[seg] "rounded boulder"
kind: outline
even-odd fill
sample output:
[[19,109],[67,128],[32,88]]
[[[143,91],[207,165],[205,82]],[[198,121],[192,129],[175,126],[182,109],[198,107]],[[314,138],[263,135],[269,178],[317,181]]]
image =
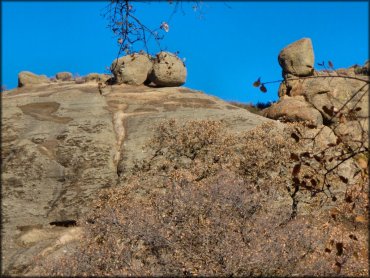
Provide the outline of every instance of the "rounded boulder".
[[187,70],[182,60],[175,55],[171,53],[167,52],[159,52],[154,60],[152,72],[150,76],[150,80],[157,85],[167,87],[179,86],[183,85],[186,81],[187,74]]
[[152,69],[152,62],[148,55],[144,54],[135,53],[133,54],[127,55],[113,61],[110,69],[113,74],[115,78],[116,83],[121,84],[123,83],[133,85],[141,85],[147,80],[150,73]]
[[49,77],[48,79],[46,75],[37,75],[31,72],[27,71],[23,71],[18,74],[18,87],[22,87],[28,85],[37,84],[48,83],[50,82]]
[[313,74],[314,70],[314,54],[311,39],[307,38],[303,38],[289,45],[280,51],[278,58],[279,63],[283,70],[283,73],[287,73],[292,74],[295,76],[309,76]]

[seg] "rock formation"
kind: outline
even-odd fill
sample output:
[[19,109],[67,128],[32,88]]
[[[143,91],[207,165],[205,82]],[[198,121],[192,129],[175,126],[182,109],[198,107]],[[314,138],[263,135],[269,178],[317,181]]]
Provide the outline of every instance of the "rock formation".
[[38,84],[49,83],[50,81],[47,77],[46,75],[37,75],[31,72],[27,71],[23,71],[18,74],[18,87],[22,87],[28,85],[33,85]]
[[[114,76],[95,74],[73,80],[62,78],[54,81],[25,72],[21,73],[19,88],[2,93],[2,157],[3,275],[80,275],[84,273],[139,276],[150,275],[252,276],[323,275],[368,275],[368,217],[368,158],[362,154],[336,164],[338,155],[364,141],[364,123],[368,122],[368,87],[361,79],[367,67],[354,67],[350,70],[342,70],[340,74],[355,78],[337,78],[338,71],[312,72],[313,60],[312,46],[307,38],[284,49],[279,56],[285,78],[279,89],[280,101],[265,110],[264,115],[277,121],[262,117],[198,91],[179,86],[186,81],[186,69],[181,60],[170,53],[162,52],[153,60],[142,54],[129,55],[114,61],[111,68]],[[342,105],[347,109],[342,117],[332,117]],[[341,135],[354,139],[344,146]],[[157,86],[144,86],[151,81]],[[299,124],[299,120],[312,125]]]
[[[364,74],[367,68],[366,64],[362,67],[356,66],[348,69],[328,70],[318,71],[313,69],[313,58],[314,56],[310,39],[301,39],[283,49],[279,55],[279,62],[283,70],[284,79],[279,88],[278,94],[280,98],[278,102],[264,111],[264,115],[270,118],[293,122],[296,121],[309,121],[313,124],[318,126],[323,123],[334,128],[334,125],[355,125],[360,124],[366,133],[368,131],[369,103],[369,76]],[[352,133],[355,131],[348,131]]]
[[148,84],[152,82],[157,86],[166,87],[180,86],[184,84],[186,80],[187,72],[186,68],[182,60],[179,59],[176,55],[169,52],[159,52],[154,59],[145,53],[135,53],[121,57],[113,61],[110,68],[115,78],[115,83],[118,84],[140,85],[145,83]]
[[205,119],[224,120],[230,130],[247,130],[270,120],[256,115],[198,91],[178,87],[168,88],[152,88],[144,86],[116,85],[103,88],[103,95],[99,94],[97,83],[91,82],[76,84],[72,82],[63,82],[18,88],[3,93],[2,144],[3,167],[2,171],[3,231],[3,270],[8,273],[20,273],[25,266],[29,264],[34,255],[49,251],[59,237],[68,232],[70,228],[53,227],[48,224],[54,222],[62,224],[66,221],[73,220],[89,210],[88,205],[96,196],[99,189],[118,185],[121,176],[130,172],[136,160],[141,160],[149,156],[141,150],[153,134],[155,126],[165,119],[176,119],[180,121]]

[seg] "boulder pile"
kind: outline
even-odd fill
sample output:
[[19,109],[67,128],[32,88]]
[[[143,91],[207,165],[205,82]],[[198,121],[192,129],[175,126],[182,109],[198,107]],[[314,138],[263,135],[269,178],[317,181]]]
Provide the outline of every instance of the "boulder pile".
[[46,84],[64,82],[73,82],[77,84],[80,84],[88,82],[100,82],[105,83],[111,79],[111,75],[107,74],[91,73],[87,75],[82,77],[78,76],[74,77],[71,72],[59,72],[53,77],[49,78],[45,75],[38,75],[34,73],[27,71],[23,71],[18,74],[18,87],[22,87],[31,85]]
[[163,87],[169,87],[180,86],[184,84],[186,80],[187,72],[186,68],[182,60],[174,54],[167,52],[160,52],[154,57],[144,53],[136,53],[124,56],[114,60],[111,65],[111,71],[114,76],[115,84],[121,84],[123,83],[131,85],[138,85],[154,83],[155,85]]
[[126,55],[114,60],[110,66],[110,70],[113,76],[106,74],[91,73],[86,76],[80,77],[73,77],[72,73],[68,72],[60,72],[55,75],[55,78],[49,78],[45,75],[39,75],[26,71],[20,72],[18,76],[18,87],[29,85],[41,84],[55,82],[60,82],[73,81],[78,84],[89,82],[99,82],[112,84],[145,85],[153,84],[159,87],[176,87],[185,84],[187,75],[187,70],[183,61],[175,54],[162,51],[157,54],[153,57],[143,52]]
[[263,111],[263,115],[270,118],[287,122],[307,121],[316,126],[325,125],[335,129],[338,134],[348,134],[355,138],[368,131],[369,107],[369,98],[368,94],[369,90],[369,62],[367,61],[363,67],[356,65],[346,69],[335,69],[330,61],[329,68],[319,71],[314,69],[314,54],[311,40],[306,37],[289,45],[281,51],[278,57],[278,61],[282,68],[283,81],[280,85],[278,92],[279,98],[278,102]]

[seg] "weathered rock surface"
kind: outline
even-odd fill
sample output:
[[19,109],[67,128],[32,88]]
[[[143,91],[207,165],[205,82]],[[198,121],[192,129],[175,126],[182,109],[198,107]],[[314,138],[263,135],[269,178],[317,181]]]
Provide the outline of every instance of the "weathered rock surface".
[[[363,67],[357,65],[344,69],[318,71],[314,71],[311,76],[307,77],[292,70],[289,65],[295,65],[294,60],[300,61],[312,60],[312,62],[307,63],[310,69],[313,62],[313,55],[311,43],[310,39],[303,39],[294,43],[283,49],[279,56],[279,62],[283,69],[283,74],[284,80],[280,85],[278,92],[280,98],[279,102],[266,110],[264,115],[270,118],[277,119],[283,116],[290,121],[300,121],[304,119],[309,120],[316,124],[323,123],[331,128],[336,130],[337,135],[353,137],[353,141],[364,142],[366,147],[369,144],[365,137],[368,132],[369,118],[369,78],[367,69],[368,63],[367,61]],[[300,53],[301,58],[296,58],[296,54],[289,56],[289,53]],[[296,101],[299,96],[300,100]]]
[[231,131],[248,130],[269,120],[200,92],[184,88],[151,88],[143,86],[115,85],[103,88],[103,95],[99,94],[98,86],[94,83],[74,84],[70,82],[29,86],[9,91],[3,93],[2,144],[3,166],[2,170],[3,224],[2,244],[3,252],[3,272],[9,274],[23,274],[34,256],[51,252],[62,252],[64,245],[59,245],[55,242],[64,235],[69,238],[70,243],[79,238],[73,227],[50,227],[49,223],[54,222],[61,224],[70,223],[87,210],[88,204],[95,197],[98,189],[115,186],[124,174],[131,171],[135,160],[140,160],[148,156],[142,149],[154,132],[154,127],[163,120],[175,118],[181,121],[196,119],[211,119],[224,121]]
[[268,108],[264,110],[263,115],[269,118],[276,119],[285,122],[290,122],[307,121],[317,126],[322,124],[323,120],[321,115],[319,111],[314,108],[313,106],[306,102],[304,98],[299,96],[297,97],[291,97],[285,96]]
[[[368,76],[355,74],[357,75],[343,74],[347,71],[343,70],[339,72],[315,72],[314,78],[295,80],[286,79],[279,87],[279,93],[280,99],[275,107],[280,107],[284,103],[286,113],[296,115],[299,109],[294,102],[290,104],[284,99],[295,99],[300,96],[302,102],[299,106],[311,107],[310,112],[303,110],[298,112],[305,114],[306,119],[312,118],[316,118],[320,114],[322,118],[322,122],[331,128],[335,128],[338,135],[344,135],[352,137],[354,141],[358,140],[368,145],[366,138],[368,132],[369,118],[369,91]],[[273,107],[268,108],[265,114],[268,118],[278,119],[280,115],[270,111],[278,111]],[[290,120],[294,120],[293,116]]]
[[18,74],[18,87],[22,87],[28,85],[40,84],[45,83],[49,83],[50,81],[47,77],[46,75],[37,75],[31,72],[25,71],[23,71]]
[[307,38],[303,38],[289,45],[282,50],[279,54],[278,59],[279,63],[283,70],[283,73],[287,73],[292,74],[296,76],[308,76],[313,73],[314,63],[314,54],[311,39]]
[[56,79],[59,80],[64,81],[68,81],[72,79],[72,74],[69,72],[60,72],[56,74]]
[[148,75],[149,75],[152,69],[152,62],[147,54],[141,54],[136,53],[127,55],[113,61],[111,66],[111,70],[115,78],[117,84],[125,83],[131,85],[140,85],[144,83],[148,79]]
[[187,72],[186,68],[182,60],[175,55],[171,53],[167,52],[161,52],[157,54],[157,55],[153,65],[153,69],[150,76],[150,80],[159,86],[171,87],[172,86],[181,86],[186,82]]

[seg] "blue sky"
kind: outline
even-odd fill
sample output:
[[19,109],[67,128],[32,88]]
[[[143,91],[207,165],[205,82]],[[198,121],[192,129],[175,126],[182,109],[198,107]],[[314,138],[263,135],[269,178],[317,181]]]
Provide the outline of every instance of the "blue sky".
[[[265,95],[251,85],[260,75],[264,81],[281,79],[281,69],[277,61],[278,54],[283,47],[303,37],[312,38],[316,62],[331,60],[336,68],[348,67],[354,64],[363,64],[368,59],[369,3],[349,1],[345,2],[214,2],[202,1],[202,19],[199,12],[192,11],[193,2],[184,2],[182,9],[174,15],[169,23],[170,31],[162,42],[162,47],[172,52],[179,51],[179,56],[186,59],[188,74],[186,87],[201,90],[224,99],[245,102],[264,102],[277,100],[277,85],[270,85]],[[20,71],[27,70],[39,74],[45,74],[50,77],[61,71],[68,71],[82,76],[92,72],[104,73],[117,54],[118,49],[116,39],[107,27],[107,20],[101,16],[109,1],[91,2],[20,2],[2,1],[2,55],[1,59],[2,73],[2,84],[9,89],[17,86],[17,75]],[[150,27],[155,28],[168,19],[173,10],[173,6],[165,2],[153,2],[146,3],[133,2],[137,17]],[[160,50],[154,47],[150,50],[155,53]]]

